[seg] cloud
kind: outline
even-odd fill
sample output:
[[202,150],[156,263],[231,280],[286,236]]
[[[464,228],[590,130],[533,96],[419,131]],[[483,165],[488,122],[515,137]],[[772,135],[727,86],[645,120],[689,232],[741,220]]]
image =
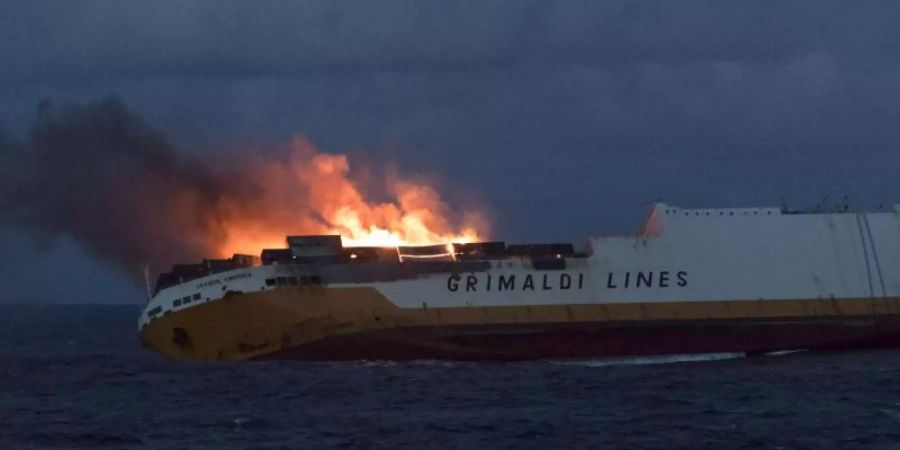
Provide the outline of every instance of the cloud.
[[269,2],[264,9],[244,2],[224,1],[212,6],[206,2],[149,3],[139,2],[50,3],[30,2],[6,4],[0,18],[0,54],[4,54],[6,78],[52,84],[62,84],[102,80],[171,77],[227,78],[290,77],[324,74],[334,75],[379,71],[409,73],[585,66],[606,68],[639,63],[676,65],[720,61],[774,63],[817,52],[828,52],[837,58],[858,57],[886,60],[895,58],[900,48],[900,30],[894,25],[900,9],[895,2],[870,2],[850,7],[841,2],[763,2],[729,3],[710,1],[679,2],[471,1],[441,3],[408,1],[372,2]]

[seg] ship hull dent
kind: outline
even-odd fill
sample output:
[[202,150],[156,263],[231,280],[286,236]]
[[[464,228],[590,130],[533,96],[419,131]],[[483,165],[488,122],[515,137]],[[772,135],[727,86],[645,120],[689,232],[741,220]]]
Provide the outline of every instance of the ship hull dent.
[[[878,307],[869,299],[740,301],[527,306],[436,308],[405,309],[396,307],[374,288],[286,288],[269,291],[234,295],[162,316],[143,327],[140,336],[145,346],[178,360],[224,360],[279,359],[324,360],[384,359],[389,360],[435,359],[512,361],[517,360],[692,353],[742,352],[755,353],[801,349],[840,349],[900,346],[900,315],[894,307]],[[883,305],[894,305],[894,298]]]

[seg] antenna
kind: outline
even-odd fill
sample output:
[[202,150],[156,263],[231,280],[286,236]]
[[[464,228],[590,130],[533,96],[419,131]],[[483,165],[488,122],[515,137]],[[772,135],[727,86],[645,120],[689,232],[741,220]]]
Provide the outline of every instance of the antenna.
[[813,212],[818,213],[828,212],[827,211],[827,203],[829,196],[827,193],[822,199],[818,205],[816,207]]
[[152,298],[152,292],[150,278],[150,268],[149,263],[145,263],[143,269],[147,298],[148,303]]

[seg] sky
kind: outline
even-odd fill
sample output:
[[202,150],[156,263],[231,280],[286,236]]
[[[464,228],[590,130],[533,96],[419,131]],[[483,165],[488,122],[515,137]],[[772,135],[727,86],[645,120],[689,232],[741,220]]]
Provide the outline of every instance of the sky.
[[[893,1],[526,1],[388,1],[242,2],[0,1],[0,137],[24,141],[31,131],[42,99],[83,104],[112,94],[168,137],[179,152],[213,160],[224,151],[258,152],[302,134],[323,151],[349,153],[351,164],[388,161],[404,172],[428,174],[449,202],[476,202],[490,211],[491,237],[508,241],[571,241],[581,245],[591,235],[634,232],[645,213],[647,202],[658,200],[684,207],[788,206],[812,209],[824,199],[848,199],[852,209],[871,210],[900,201],[896,171],[900,163],[900,3]],[[132,303],[143,302],[143,290],[112,265],[94,257],[64,232],[41,237],[0,217],[0,303],[29,302]]]

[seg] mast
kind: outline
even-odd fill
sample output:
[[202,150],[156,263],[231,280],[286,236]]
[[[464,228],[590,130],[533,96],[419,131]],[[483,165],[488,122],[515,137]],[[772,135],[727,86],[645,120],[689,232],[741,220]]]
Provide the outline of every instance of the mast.
[[145,280],[145,285],[148,303],[152,298],[152,290],[150,278],[150,270],[149,263],[145,263],[143,268],[143,272]]

